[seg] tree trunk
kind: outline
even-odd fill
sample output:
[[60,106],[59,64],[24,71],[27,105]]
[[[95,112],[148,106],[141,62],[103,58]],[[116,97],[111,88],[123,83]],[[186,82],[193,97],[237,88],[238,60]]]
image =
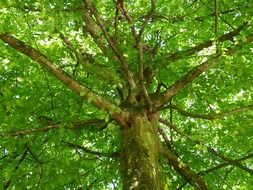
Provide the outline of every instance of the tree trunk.
[[160,144],[158,133],[158,116],[154,115],[150,117],[136,113],[131,115],[130,124],[129,128],[122,129],[122,144],[121,167],[121,172],[123,183],[123,190],[159,190],[163,189],[163,185],[161,172],[158,160],[159,158],[159,142]]

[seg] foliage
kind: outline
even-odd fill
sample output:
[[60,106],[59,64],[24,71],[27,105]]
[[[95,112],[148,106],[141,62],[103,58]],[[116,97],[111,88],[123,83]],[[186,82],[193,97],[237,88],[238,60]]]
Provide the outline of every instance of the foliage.
[[[119,166],[119,158],[121,143],[122,118],[117,118],[120,113],[123,118],[128,116],[124,109],[133,106],[126,102],[130,87],[134,89],[133,81],[139,81],[141,92],[149,96],[144,98],[149,106],[149,99],[157,103],[155,109],[161,111],[160,128],[164,133],[160,132],[161,141],[169,147],[172,152],[180,158],[180,168],[188,167],[204,180],[211,189],[250,189],[253,185],[252,119],[253,75],[253,51],[252,2],[239,0],[219,2],[217,16],[214,10],[214,1],[207,0],[157,1],[156,5],[150,6],[156,1],[138,0],[131,0],[124,2],[124,10],[119,10],[115,17],[116,6],[114,1],[93,1],[100,16],[86,16],[90,11],[86,1],[75,0],[59,1],[46,0],[42,1],[30,0],[20,1],[6,0],[0,2],[0,45],[1,49],[0,56],[0,137],[0,181],[5,189],[122,189]],[[173,169],[174,165],[161,155],[160,159],[166,189],[189,189],[193,188],[183,176]],[[150,85],[144,70],[151,67],[152,75]],[[29,47],[23,49],[25,43],[43,54],[36,54]],[[78,82],[73,88],[70,78]],[[62,69],[66,74],[56,71],[54,67]],[[13,46],[15,39],[22,40]],[[141,41],[143,46],[139,46],[135,41]],[[47,63],[42,55],[49,59]]]

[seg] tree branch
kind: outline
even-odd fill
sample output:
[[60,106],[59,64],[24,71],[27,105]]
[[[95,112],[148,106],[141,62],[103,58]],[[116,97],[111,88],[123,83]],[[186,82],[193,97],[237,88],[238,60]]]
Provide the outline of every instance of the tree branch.
[[[222,54],[213,55],[210,59],[195,67],[177,81],[172,85],[160,96],[156,96],[157,106],[160,107],[166,104],[171,98],[175,96],[190,83],[199,76],[203,73],[207,71],[212,68],[218,64]],[[245,41],[237,44],[228,48],[224,53],[223,51],[223,55],[231,55],[236,53],[243,46],[253,41],[253,33],[247,36]]]
[[142,40],[141,39],[141,36],[143,33],[145,29],[145,28],[147,25],[150,19],[154,13],[156,7],[157,1],[158,0],[151,0],[150,3],[151,1],[151,6],[149,11],[148,11],[147,15],[144,16],[145,19],[139,32],[138,37],[138,41]]
[[37,163],[41,165],[42,163],[43,165],[43,161],[40,161],[35,155],[32,151],[30,147],[28,146],[30,145],[26,145],[26,147],[28,150],[30,154]]
[[182,162],[178,156],[174,153],[173,153],[171,149],[172,147],[171,141],[168,139],[166,134],[164,130],[160,127],[158,129],[163,138],[164,139],[167,146],[167,148],[162,148],[164,149],[160,152],[165,156],[165,159],[167,159],[168,163],[172,165],[175,170],[176,171],[184,178],[186,182],[196,187],[201,190],[204,189],[208,189],[205,183],[198,173],[197,174],[190,169],[186,164]]
[[83,33],[84,33],[88,32],[93,39],[94,41],[103,53],[106,53],[107,51],[107,45],[105,43],[104,39],[101,38],[101,34],[102,32],[100,28],[96,22],[94,20],[90,14],[90,13],[85,7],[83,10],[83,20],[85,24],[85,26],[83,26]]
[[73,52],[75,56],[77,61],[77,65],[81,64],[85,71],[93,76],[100,78],[104,80],[110,84],[116,84],[123,83],[123,80],[117,75],[118,74],[112,71],[114,70],[108,69],[105,65],[101,65],[97,63],[96,62],[94,56],[88,53],[81,53],[81,51],[75,47],[74,46],[70,41],[63,33],[59,32],[60,37],[69,49]]
[[165,142],[165,143],[167,147],[167,148],[171,150],[172,148],[172,143],[170,139],[168,139],[166,132],[160,127],[159,126],[158,131],[162,137]]
[[242,170],[243,170],[252,175],[253,175],[253,170],[243,165],[239,162],[229,158],[225,156],[217,151],[216,152],[213,148],[206,146],[208,151],[213,154],[217,156],[231,165],[233,165],[241,169]]
[[31,5],[31,6],[26,5],[20,6],[6,5],[5,8],[12,9],[10,8],[20,9],[20,10],[28,13],[31,12],[44,12],[42,11],[51,12],[49,13],[54,12],[56,13],[61,12],[65,12],[70,13],[72,14],[77,12],[78,11],[82,11],[82,7],[70,8],[61,9],[57,8],[45,9],[36,7]]
[[86,9],[90,11],[94,16],[106,39],[109,45],[118,59],[121,64],[122,67],[125,74],[126,79],[131,89],[136,89],[136,85],[133,76],[133,74],[131,73],[125,58],[120,50],[117,46],[117,44],[114,44],[114,43],[107,30],[105,27],[105,25],[96,8],[94,4],[89,0],[84,0],[85,6],[86,4]]
[[128,22],[131,26],[131,31],[136,44],[137,45],[138,45],[139,39],[138,40],[138,35],[136,31],[135,26],[133,24],[133,19],[125,8],[124,4],[124,0],[117,0],[116,4],[117,8],[127,20]]
[[253,175],[253,170],[245,166],[244,166],[238,162],[236,162],[232,159],[228,158],[212,148],[206,145],[205,145],[201,142],[197,140],[193,140],[190,135],[186,135],[175,126],[168,121],[161,119],[159,121],[164,124],[170,127],[170,128],[174,130],[179,134],[192,142],[196,144],[205,146],[207,148],[208,152],[217,156],[223,160],[227,162],[231,165],[233,165],[247,172],[252,175]]
[[173,153],[171,149],[172,147],[171,141],[168,139],[166,134],[164,130],[160,127],[158,129],[160,134],[161,134],[166,144],[167,148],[167,151],[164,147],[164,151],[166,151],[167,152],[162,154],[166,157],[166,158],[169,164],[171,164],[176,171],[184,178],[186,182],[196,187],[201,190],[203,189],[207,189],[207,187],[205,183],[198,173],[197,174],[190,169],[186,164],[182,162],[177,154]]
[[[10,131],[3,132],[3,131],[0,132],[0,136],[9,136],[13,137],[21,135],[29,135],[31,134],[45,132],[50,131],[55,129],[59,129],[61,127],[59,123],[57,124],[55,124],[51,123],[51,124],[41,128],[36,128],[20,130]],[[64,127],[67,129],[80,129],[86,127],[94,127],[98,130],[100,130],[106,127],[107,125],[107,123],[103,120],[98,120],[93,119],[89,120],[73,122],[71,127]]]
[[121,127],[128,127],[125,116],[129,115],[125,112],[122,116],[123,111],[117,106],[112,103],[103,97],[97,94],[86,87],[77,82],[61,69],[55,65],[53,63],[49,58],[37,50],[28,45],[27,45],[22,41],[8,34],[1,34],[0,39],[5,42],[18,51],[31,58],[45,68],[52,74],[62,82],[69,88],[74,92],[86,100],[91,100],[91,103],[99,109],[103,110],[110,114],[111,117],[121,125]]
[[0,135],[1,136],[14,136],[12,137],[22,135],[27,135],[35,133],[45,132],[55,129],[59,128],[59,126],[57,125],[49,125],[51,126],[47,126],[42,128],[35,128],[22,130],[10,131],[2,132],[1,130]]
[[109,153],[105,153],[94,151],[79,145],[71,143],[72,142],[67,142],[63,140],[59,141],[65,144],[69,147],[77,149],[79,149],[84,152],[86,153],[100,157],[117,157],[115,158],[119,157],[119,152]]
[[208,188],[206,184],[201,177],[194,172],[185,164],[181,161],[179,157],[174,154],[173,153],[171,150],[163,148],[160,153],[162,154],[169,164],[173,166],[174,170],[178,172],[188,183],[200,190],[207,190]]
[[[18,162],[18,163],[13,170],[15,172],[19,168],[21,164],[24,160],[28,154],[28,148],[26,145],[25,148],[24,152]],[[11,177],[10,179],[8,179],[5,183],[4,181],[3,189],[6,190],[8,189],[10,184],[12,181]]]
[[[198,172],[198,176],[199,175],[203,176],[206,175],[211,172],[231,165],[233,165],[229,162],[225,162],[220,164],[219,164],[213,167],[200,172]],[[245,160],[249,159],[253,157],[253,153],[250,154],[245,156],[244,157],[232,160],[233,163],[237,162],[239,163]]]
[[248,22],[244,22],[243,24],[234,30],[219,37],[215,40],[209,40],[196,46],[189,49],[172,53],[170,53],[166,56],[166,60],[169,61],[175,61],[192,55],[202,50],[211,46],[216,42],[222,42],[230,40],[234,40],[232,39],[239,34],[243,29],[249,26]]
[[175,105],[170,104],[162,108],[162,109],[166,109],[167,108],[176,110],[182,115],[194,118],[197,118],[211,120],[223,118],[227,116],[233,115],[234,114],[238,114],[243,112],[252,111],[253,109],[253,104],[252,104],[242,107],[227,111],[215,114],[208,115],[200,114],[196,113],[188,112],[179,107]]
[[171,98],[175,96],[176,95],[190,83],[196,78],[204,72],[209,70],[211,68],[218,64],[221,54],[220,54],[213,56],[213,57],[199,65],[195,67],[177,81],[166,90],[162,95],[156,98],[158,98],[158,102],[156,105],[160,107],[164,105],[171,100]]
[[[178,15],[174,16],[168,15],[164,15],[158,12],[158,13],[153,14],[151,18],[154,20],[162,19],[167,21],[168,22],[173,23],[183,21],[186,19],[188,19],[190,15],[189,14],[183,15]],[[220,18],[223,14],[224,15],[235,12],[236,10],[237,12],[239,8],[233,8],[235,9],[230,9],[222,11],[221,10],[219,16]],[[197,21],[204,22],[202,21],[207,17],[215,15],[212,13],[210,14],[209,14],[205,16],[201,16],[193,17],[193,20],[191,21]],[[144,17],[143,15],[139,20],[143,19]],[[232,26],[231,28],[233,28]]]
[[143,56],[143,46],[142,42],[139,42],[138,45],[138,57],[139,73],[139,78],[141,89],[141,90],[148,105],[149,109],[150,112],[152,108],[152,103],[149,96],[146,88],[144,82],[144,78],[143,73],[144,73]]
[[219,37],[218,36],[218,25],[219,25],[218,21],[219,15],[218,4],[218,0],[214,0],[214,16],[215,20],[214,18],[215,22],[215,27],[214,28],[215,38]]

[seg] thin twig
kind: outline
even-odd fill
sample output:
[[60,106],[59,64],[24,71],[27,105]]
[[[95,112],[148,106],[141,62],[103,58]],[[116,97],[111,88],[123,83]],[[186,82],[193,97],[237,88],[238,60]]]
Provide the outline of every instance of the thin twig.
[[157,0],[151,0],[151,6],[149,11],[146,16],[144,16],[145,19],[140,30],[137,38],[139,42],[141,39],[141,37],[147,25],[155,10],[156,6]]
[[[28,149],[26,145],[25,148],[24,152],[18,162],[18,163],[13,170],[13,172],[17,171],[19,168],[21,164],[24,160],[28,154]],[[4,183],[4,188],[3,186],[4,190],[7,190],[8,189],[10,184],[11,184],[12,179],[11,178],[9,179],[5,182]]]
[[81,150],[86,153],[100,157],[117,157],[115,158],[119,157],[119,152],[109,153],[105,153],[94,151],[82,146],[69,142],[62,140],[61,141],[61,142],[72,148],[80,149]]
[[[208,174],[209,173],[222,168],[226,167],[231,165],[232,164],[228,162],[224,162],[224,163],[219,164],[211,168],[207,169],[203,171],[198,172],[198,174],[203,176]],[[253,153],[252,153],[250,154],[249,154],[243,157],[236,159],[233,160],[233,162],[241,162],[245,160],[249,159],[253,157]]]
[[215,29],[214,30],[216,39],[218,36],[218,19],[219,15],[218,8],[218,0],[214,0],[214,11],[215,9],[214,13],[215,27],[214,26]]
[[214,13],[215,23],[214,21],[215,25],[215,29],[214,30],[215,34],[216,48],[216,52],[218,55],[219,51],[219,46],[218,42],[220,42],[216,39],[218,39],[218,33],[219,21],[218,23],[219,19],[218,21],[219,16],[218,7],[218,0],[214,0],[214,11],[215,9]]

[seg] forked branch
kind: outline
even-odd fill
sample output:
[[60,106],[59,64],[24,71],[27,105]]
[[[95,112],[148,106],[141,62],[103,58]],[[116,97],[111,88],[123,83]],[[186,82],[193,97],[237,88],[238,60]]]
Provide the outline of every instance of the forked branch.
[[[218,64],[222,58],[221,53],[220,53],[213,56],[206,61],[199,65],[195,67],[177,81],[172,85],[160,96],[156,99],[157,103],[157,107],[161,107],[166,104],[171,100],[171,98],[175,96],[189,84],[203,73],[209,70]],[[252,42],[253,40],[253,33],[246,36],[246,40],[228,48],[223,54],[224,56],[231,55],[232,55],[238,52],[242,47],[243,46]]]
[[144,16],[144,20],[145,19],[140,30],[138,34],[138,41],[142,40],[141,39],[141,36],[143,33],[146,27],[147,26],[150,19],[155,11],[156,6],[157,2],[157,0],[152,0],[150,1],[151,5],[150,9],[147,14],[147,15]]
[[126,9],[124,5],[124,0],[117,0],[116,4],[117,8],[127,20],[128,22],[131,26],[131,31],[134,39],[136,43],[137,46],[139,40],[138,39],[138,35],[136,31],[135,26],[133,24],[133,19],[132,17]]
[[117,44],[115,44],[112,38],[108,32],[106,28],[103,20],[99,14],[94,4],[89,0],[84,0],[84,1],[87,11],[90,11],[91,13],[95,18],[105,37],[110,47],[111,48],[121,64],[122,67],[127,81],[131,89],[136,89],[136,85],[133,76],[133,74],[131,73],[126,60],[121,51],[118,47]]

